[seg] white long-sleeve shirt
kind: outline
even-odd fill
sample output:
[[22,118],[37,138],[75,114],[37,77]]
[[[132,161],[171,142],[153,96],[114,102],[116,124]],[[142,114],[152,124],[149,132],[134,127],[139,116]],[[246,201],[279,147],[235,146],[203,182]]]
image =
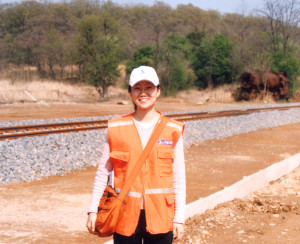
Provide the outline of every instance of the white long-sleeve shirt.
[[[175,214],[173,222],[180,223],[184,223],[184,214],[186,198],[186,187],[185,174],[184,153],[183,140],[181,135],[178,141],[174,148],[174,152],[175,156],[173,163],[173,184],[175,199]],[[103,147],[102,155],[97,170],[94,183],[92,196],[89,209],[89,212],[97,212],[100,199],[102,196],[105,188],[107,184],[107,178],[109,173],[113,170],[113,166],[111,161],[109,157],[110,149],[108,141],[106,141]],[[137,129],[144,149],[151,135],[156,123],[147,123],[136,121],[134,118],[134,122]],[[143,209],[143,203],[141,207]]]

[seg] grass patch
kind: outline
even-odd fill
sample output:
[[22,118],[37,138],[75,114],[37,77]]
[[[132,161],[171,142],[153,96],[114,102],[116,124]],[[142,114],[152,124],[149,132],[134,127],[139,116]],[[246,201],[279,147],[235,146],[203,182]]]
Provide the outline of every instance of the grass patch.
[[62,82],[47,80],[22,81],[14,82],[7,80],[2,79],[0,82],[0,103],[10,103],[43,101],[46,102],[94,102],[98,101],[98,100],[102,102],[112,98],[122,98],[119,94],[123,94],[125,98],[127,91],[119,90],[115,88],[109,88],[108,93],[108,97],[102,100],[94,87],[83,84],[71,84],[66,82]]

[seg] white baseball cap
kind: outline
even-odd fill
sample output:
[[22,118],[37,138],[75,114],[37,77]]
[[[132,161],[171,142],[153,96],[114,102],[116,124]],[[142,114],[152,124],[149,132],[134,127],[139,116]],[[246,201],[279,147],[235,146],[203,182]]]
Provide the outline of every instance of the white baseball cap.
[[129,81],[129,85],[132,87],[137,83],[140,81],[145,80],[149,81],[155,85],[155,86],[159,85],[159,79],[155,70],[155,69],[149,66],[140,66],[140,67],[133,69],[131,73]]

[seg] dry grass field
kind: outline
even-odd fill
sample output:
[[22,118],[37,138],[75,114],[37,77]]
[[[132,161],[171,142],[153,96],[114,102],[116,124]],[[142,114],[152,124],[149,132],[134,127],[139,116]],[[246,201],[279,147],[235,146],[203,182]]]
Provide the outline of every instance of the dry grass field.
[[[31,79],[24,78],[13,80],[15,79],[4,78],[0,76],[0,104],[25,103],[55,103],[60,102],[67,103],[71,102],[80,103],[92,103],[102,101],[102,100],[94,87],[83,83],[75,83],[49,80]],[[200,91],[196,89],[192,89],[187,91],[179,91],[175,97],[161,98],[166,101],[174,101],[184,103],[182,102],[197,104],[220,103],[231,103],[235,102],[232,94],[239,84],[230,84],[215,88],[216,89],[209,88]],[[107,96],[104,100],[130,100],[126,89],[124,89],[126,78],[125,74],[124,71],[114,87],[109,87]],[[272,97],[267,95],[263,100],[251,101],[255,103],[272,103],[273,101]],[[289,100],[292,102],[300,100],[300,89],[295,94],[295,98]],[[300,87],[300,78],[299,83],[298,87]]]
[[[95,102],[100,99],[99,95],[94,87],[83,84],[74,84],[62,82],[53,81],[45,80],[46,81],[37,80],[24,82],[20,81],[16,82],[12,82],[8,80],[0,80],[0,103],[13,103],[36,102]],[[114,98],[117,93],[119,97],[126,98],[127,92],[124,90],[116,88],[109,88],[109,94],[110,98]]]
[[[100,97],[95,88],[86,84],[71,84],[71,83],[46,80],[20,81],[15,81],[13,82],[7,79],[0,79],[0,104],[22,103],[41,102],[39,103],[45,102],[50,103],[61,102],[92,103],[101,100]],[[201,91],[194,89],[186,91],[180,91],[176,97],[162,98],[168,100],[176,99],[179,102],[185,102],[198,104],[211,103],[230,103],[235,102],[231,94],[238,85],[226,85],[213,89],[206,89]],[[119,87],[123,86],[119,84],[118,87],[109,87],[107,99],[130,100],[126,89]],[[273,99],[268,98],[269,102]]]

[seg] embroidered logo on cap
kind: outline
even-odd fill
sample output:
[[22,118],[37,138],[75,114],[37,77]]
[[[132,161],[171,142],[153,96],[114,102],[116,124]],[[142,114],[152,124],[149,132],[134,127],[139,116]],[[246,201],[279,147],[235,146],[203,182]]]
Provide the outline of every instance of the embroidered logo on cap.
[[163,145],[173,145],[173,141],[171,140],[158,140],[158,144]]

